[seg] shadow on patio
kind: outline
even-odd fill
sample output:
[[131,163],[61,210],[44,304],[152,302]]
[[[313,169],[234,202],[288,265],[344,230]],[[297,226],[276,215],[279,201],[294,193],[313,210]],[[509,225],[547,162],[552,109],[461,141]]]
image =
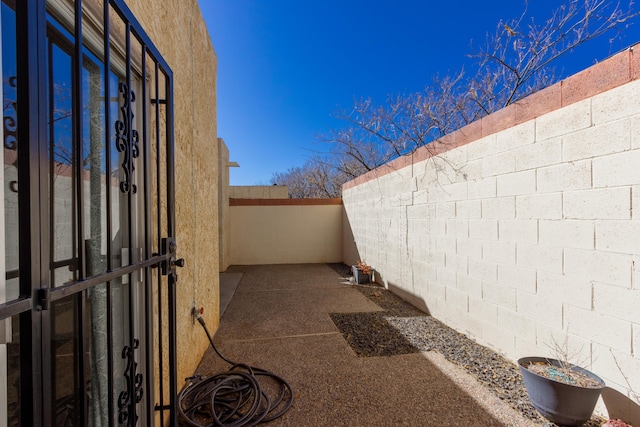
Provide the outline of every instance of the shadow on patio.
[[[313,426],[377,426],[400,425],[431,426],[531,426],[532,422],[504,403],[463,370],[447,361],[438,352],[421,352],[398,334],[395,345],[402,350],[385,353],[384,344],[374,345],[368,355],[380,353],[372,357],[363,357],[356,354],[332,319],[351,321],[359,318],[346,313],[372,313],[361,318],[371,317],[384,310],[352,285],[339,273],[326,264],[300,265],[237,266],[227,270],[241,280],[224,314],[214,340],[219,350],[229,359],[270,370],[286,379],[294,389],[295,397],[292,408],[270,425]],[[220,359],[209,348],[198,369],[198,374],[208,376],[228,369],[229,365]],[[371,322],[365,322],[362,327],[371,327]],[[346,336],[354,346],[353,337]]]

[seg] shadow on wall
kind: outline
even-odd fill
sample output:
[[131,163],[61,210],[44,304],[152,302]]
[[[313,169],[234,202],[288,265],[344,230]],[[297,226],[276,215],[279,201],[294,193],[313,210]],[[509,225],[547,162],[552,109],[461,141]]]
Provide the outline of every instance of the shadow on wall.
[[607,386],[602,392],[602,398],[607,409],[610,419],[621,419],[631,425],[640,425],[640,405],[630,399],[625,395]]
[[362,259],[356,244],[352,228],[346,210],[343,204],[342,217],[342,241],[343,259],[343,263],[350,266],[356,264],[357,261]]
[[393,293],[397,295],[414,306],[428,315],[432,316],[425,300],[418,296],[394,284],[394,283],[385,281],[383,275],[377,273],[376,281],[386,284],[386,288]]
[[[342,229],[343,233],[343,263],[349,266],[353,266],[360,260],[367,262],[366,256],[359,249],[356,242],[348,215],[345,208],[343,208],[343,225]],[[372,266],[375,270],[374,279],[376,283],[384,285],[389,290],[425,313],[431,315],[430,311],[424,299],[407,291],[391,282],[388,282],[384,277],[384,273],[377,269],[376,266]]]
[[[348,214],[345,206],[343,205],[343,225],[342,229],[343,249],[343,263],[349,266],[353,266],[360,260],[369,263],[364,254],[360,250],[355,239]],[[384,276],[384,272],[380,271],[375,265],[371,265],[375,270],[374,279],[376,283],[384,285],[389,290],[411,304],[415,307],[429,315],[431,315],[430,311],[425,300],[395,284],[386,280]]]

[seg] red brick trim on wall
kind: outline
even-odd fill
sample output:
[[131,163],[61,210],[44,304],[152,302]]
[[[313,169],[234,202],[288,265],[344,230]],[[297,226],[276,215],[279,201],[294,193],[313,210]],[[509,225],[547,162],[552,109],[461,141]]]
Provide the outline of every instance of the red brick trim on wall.
[[[610,57],[599,63],[546,88],[464,127],[407,155],[395,159],[344,184],[343,191],[362,184],[447,151],[536,118],[540,116],[578,102],[640,78],[640,42]],[[634,49],[639,50],[634,56]]]
[[230,198],[229,201],[230,206],[304,206],[327,205],[342,205],[342,198],[320,199],[310,199],[312,198],[304,199],[244,199]]

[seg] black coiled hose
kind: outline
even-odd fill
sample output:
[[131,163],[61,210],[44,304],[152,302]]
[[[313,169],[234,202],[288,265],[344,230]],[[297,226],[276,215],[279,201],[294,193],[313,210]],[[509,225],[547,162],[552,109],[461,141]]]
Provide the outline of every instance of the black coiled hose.
[[[230,370],[205,378],[198,376],[186,379],[190,381],[178,395],[178,417],[180,425],[198,427],[221,426],[231,427],[254,426],[262,422],[269,422],[281,416],[291,407],[293,400],[293,392],[289,383],[280,377],[266,370],[231,361],[221,354],[215,346],[212,338],[200,314],[196,312],[195,316],[205,331],[212,347],[218,356],[231,365]],[[270,399],[269,394],[277,396]]]

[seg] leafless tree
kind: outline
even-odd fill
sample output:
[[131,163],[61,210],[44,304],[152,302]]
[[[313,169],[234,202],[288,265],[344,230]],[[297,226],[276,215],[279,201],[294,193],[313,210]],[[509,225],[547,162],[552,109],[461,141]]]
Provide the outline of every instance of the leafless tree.
[[527,19],[527,9],[516,19],[506,22],[500,21],[494,34],[488,37],[484,46],[472,56],[479,60],[478,72],[471,82],[469,95],[483,113],[488,114],[515,102],[538,90],[547,86],[556,80],[552,66],[554,61],[570,52],[581,44],[608,33],[611,41],[626,29],[639,12],[633,12],[633,1],[629,1],[626,6],[621,5],[621,1],[601,0],[570,0],[553,11],[551,18],[539,26],[533,19]]
[[[526,2],[523,13],[516,19],[499,22],[493,34],[487,34],[485,42],[468,56],[476,60],[469,71],[464,70],[442,77],[435,77],[432,83],[421,92],[390,97],[385,104],[377,105],[370,99],[356,100],[352,109],[340,112],[335,115],[345,123],[344,128],[331,130],[320,139],[330,145],[330,159],[323,158],[323,162],[332,164],[340,177],[346,181],[376,168],[397,157],[410,153],[423,146],[432,147],[430,143],[462,127],[515,102],[557,81],[557,77],[553,66],[555,61],[587,41],[606,35],[612,40],[625,30],[638,15],[633,9],[633,0],[623,5],[620,0],[568,0],[555,9],[548,20],[539,24],[529,17]],[[312,166],[306,165],[303,169],[313,170]],[[307,179],[302,174],[297,179]]]
[[333,164],[318,156],[314,156],[306,162],[303,166],[299,167],[291,168],[285,172],[272,174],[271,184],[284,185],[288,186],[289,197],[294,198],[335,198],[341,196],[341,186],[346,181],[340,174]]

